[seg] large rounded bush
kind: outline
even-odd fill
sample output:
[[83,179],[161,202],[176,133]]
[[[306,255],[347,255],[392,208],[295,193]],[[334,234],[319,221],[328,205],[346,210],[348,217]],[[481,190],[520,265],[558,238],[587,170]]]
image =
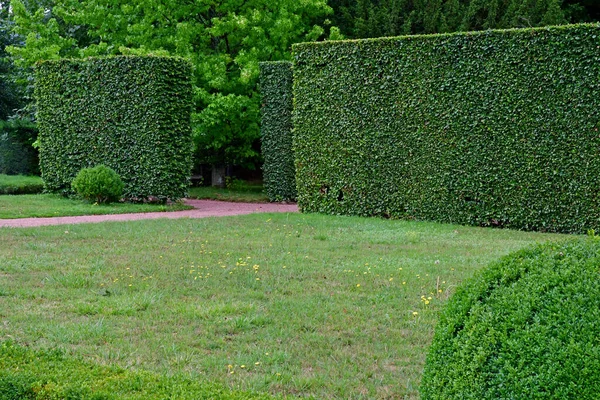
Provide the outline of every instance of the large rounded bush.
[[597,399],[600,388],[600,239],[593,237],[560,244],[547,244],[513,253],[487,268],[460,288],[449,302],[442,313],[427,360],[421,386],[422,400],[444,399]]
[[81,170],[72,182],[72,188],[81,198],[99,203],[108,203],[119,200],[123,193],[124,185],[119,175],[112,169],[103,165],[99,165],[92,168],[85,168]]

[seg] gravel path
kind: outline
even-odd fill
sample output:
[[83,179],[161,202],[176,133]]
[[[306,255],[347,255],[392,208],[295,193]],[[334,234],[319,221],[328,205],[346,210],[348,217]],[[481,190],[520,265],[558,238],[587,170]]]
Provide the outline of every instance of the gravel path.
[[279,212],[298,212],[297,204],[266,203],[249,203],[229,202],[210,200],[188,200],[184,203],[196,207],[192,210],[170,212],[157,212],[125,214],[97,215],[64,217],[34,218],[8,219],[0,219],[0,227],[33,227],[51,225],[78,224],[79,223],[94,223],[108,221],[122,221],[165,218],[171,219],[184,218],[199,218],[238,215],[256,213]]

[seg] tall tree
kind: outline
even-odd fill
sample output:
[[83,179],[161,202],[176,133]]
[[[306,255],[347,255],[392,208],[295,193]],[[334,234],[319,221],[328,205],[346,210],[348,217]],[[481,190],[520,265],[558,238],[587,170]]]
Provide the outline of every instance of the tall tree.
[[324,37],[325,31],[321,24],[332,9],[322,0],[175,0],[57,0],[50,11],[46,7],[30,13],[22,0],[13,0],[15,31],[27,38],[24,47],[11,46],[7,49],[21,66],[30,66],[40,60],[64,57],[79,57],[124,54],[168,54],[187,58],[194,64],[195,110],[193,114],[193,128],[199,162],[253,166],[259,161],[259,154],[256,144],[259,134],[258,122],[259,98],[256,87],[260,61],[290,59],[290,47],[293,42],[316,40]]
[[334,10],[334,22],[347,37],[361,38],[410,34],[434,33],[520,27],[529,27],[600,20],[600,3],[594,0],[332,0],[330,3]]
[[6,120],[9,116],[13,114],[16,109],[20,107],[20,100],[17,87],[12,76],[13,70],[12,60],[5,50],[7,46],[14,44],[16,38],[11,32],[12,24],[9,18],[9,13],[10,1],[6,0],[0,0],[0,120]]

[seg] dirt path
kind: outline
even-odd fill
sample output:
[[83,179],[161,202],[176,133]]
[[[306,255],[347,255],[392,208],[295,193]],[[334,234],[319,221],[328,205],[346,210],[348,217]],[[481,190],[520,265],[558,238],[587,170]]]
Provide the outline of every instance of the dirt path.
[[165,218],[171,219],[184,218],[199,218],[238,215],[256,213],[279,212],[298,212],[297,204],[264,203],[247,203],[229,202],[210,200],[186,200],[185,203],[195,207],[193,210],[189,210],[172,212],[157,212],[125,214],[97,215],[62,217],[36,218],[6,219],[0,219],[0,227],[30,227],[84,223],[92,223],[108,221],[122,221]]

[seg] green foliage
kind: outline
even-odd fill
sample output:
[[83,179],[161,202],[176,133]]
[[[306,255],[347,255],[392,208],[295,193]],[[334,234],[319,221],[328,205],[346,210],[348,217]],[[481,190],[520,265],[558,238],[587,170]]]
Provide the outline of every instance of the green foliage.
[[[286,394],[292,399],[418,399],[418,385],[440,309],[458,284],[492,261],[535,242],[561,239],[560,235],[477,228],[435,223],[291,213],[254,214],[239,217],[140,221],[47,227],[42,229],[0,229],[0,303],[6,324],[0,324],[0,335],[19,335],[19,342],[38,348],[64,348],[72,354],[102,365],[119,365],[131,370],[148,369],[167,376],[182,374],[231,387]],[[431,297],[427,305],[421,296]],[[0,197],[1,214],[5,199]]]
[[600,25],[592,24],[548,28],[445,35],[420,36],[295,45],[294,86],[294,137],[299,205],[304,211],[379,216],[560,232],[582,232],[600,226],[600,199],[595,191],[600,185],[600,164],[596,153],[600,143],[599,63]]
[[167,54],[186,58],[193,64],[194,106],[192,121],[197,162],[241,165],[250,167],[261,162],[258,150],[260,97],[256,88],[259,72],[258,61],[290,59],[290,44],[300,41],[310,41],[325,36],[325,31],[319,25],[325,15],[331,12],[325,0],[250,0],[242,2],[235,0],[218,1],[202,0],[184,2],[171,0],[157,2],[153,0],[55,0],[55,6],[29,13],[22,1],[14,0],[15,31],[27,39],[24,46],[12,46],[7,48],[19,65],[28,66],[40,60],[126,54]]
[[191,90],[189,64],[181,59],[164,57],[139,57],[130,56],[97,59],[48,61],[41,63],[37,70],[36,92],[38,111],[40,150],[40,164],[47,191],[70,193],[72,180],[82,168],[103,164],[112,168],[123,178],[125,184],[124,197],[128,199],[144,199],[150,197],[177,199],[185,196],[189,181],[192,148],[190,122]]
[[6,51],[14,57],[19,65],[24,66],[32,66],[36,62],[42,60],[58,59],[65,56],[63,51],[61,55],[61,49],[66,48],[70,49],[71,54],[75,39],[61,36],[61,27],[55,18],[48,18],[52,15],[47,11],[52,9],[52,5],[40,4],[38,8],[31,11],[28,2],[16,1],[12,1],[11,6],[15,25],[13,29],[15,33],[26,39],[28,45],[27,51],[21,46],[16,44],[7,47]]
[[0,120],[0,174],[8,174],[12,175],[21,174],[39,174],[39,166],[38,151],[31,146],[37,138],[38,132],[34,123],[21,119],[15,119],[10,121],[6,122]]
[[261,131],[262,153],[264,158],[263,171],[265,190],[270,201],[280,201],[295,200],[297,195],[294,162],[294,154],[292,150],[292,116],[293,102],[292,89],[293,71],[291,62],[266,62],[260,64],[261,71],[260,83],[262,98],[262,108]]
[[0,194],[5,195],[37,194],[43,192],[43,182],[41,178],[36,176],[6,175],[0,174]]
[[598,283],[598,266],[600,262],[600,241],[595,238],[559,244],[548,244],[514,253],[493,264],[473,279],[459,288],[442,313],[428,357],[421,385],[422,400],[439,399],[508,399],[512,398],[595,399],[600,382],[600,324],[600,287]]
[[12,24],[9,19],[6,1],[2,0],[0,2],[0,120],[5,120],[14,113],[14,109],[18,108],[20,105],[17,88],[11,78],[11,74],[13,69],[12,62],[5,49],[8,46],[14,44],[14,38],[11,32]]
[[123,193],[124,185],[119,175],[112,169],[103,165],[99,165],[92,168],[83,168],[72,181],[72,187],[75,193],[83,199],[100,204],[118,201],[121,197]]
[[600,6],[595,1],[585,0],[571,0],[567,1],[557,0],[433,0],[423,1],[401,0],[330,0],[329,5],[335,10],[332,19],[334,25],[339,26],[343,34],[351,38],[368,38],[409,34],[421,34],[508,28],[522,28],[571,23],[577,23],[595,21],[599,19]]
[[116,367],[94,365],[72,357],[68,357],[58,350],[33,351],[9,341],[0,342],[0,400],[45,400],[68,399],[93,400],[143,400],[174,398],[184,400],[208,399],[229,400],[261,400],[273,399],[270,395],[239,391],[231,391],[215,384],[188,379],[177,376],[162,376],[149,372],[128,370]]

